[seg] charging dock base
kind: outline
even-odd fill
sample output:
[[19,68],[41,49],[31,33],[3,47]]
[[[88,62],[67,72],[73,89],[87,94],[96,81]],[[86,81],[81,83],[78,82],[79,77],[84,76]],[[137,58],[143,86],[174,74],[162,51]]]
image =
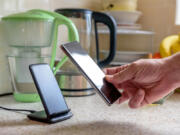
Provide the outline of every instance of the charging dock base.
[[28,117],[29,119],[42,122],[47,123],[54,123],[58,122],[71,118],[73,115],[70,111],[65,113],[62,113],[56,116],[50,117],[48,118],[45,111],[44,110],[42,111],[38,111],[34,113],[29,114]]

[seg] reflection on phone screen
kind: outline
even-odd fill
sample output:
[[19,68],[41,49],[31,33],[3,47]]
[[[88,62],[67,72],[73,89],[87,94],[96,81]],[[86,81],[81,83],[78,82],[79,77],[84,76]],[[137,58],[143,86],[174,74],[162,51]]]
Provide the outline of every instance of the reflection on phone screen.
[[104,79],[105,75],[104,73],[99,67],[87,53],[80,45],[78,42],[74,42],[66,44],[65,44],[61,46],[62,49],[83,74],[84,76],[89,82],[105,100],[109,105],[115,102],[121,95],[119,91],[114,87],[114,85],[108,82]]

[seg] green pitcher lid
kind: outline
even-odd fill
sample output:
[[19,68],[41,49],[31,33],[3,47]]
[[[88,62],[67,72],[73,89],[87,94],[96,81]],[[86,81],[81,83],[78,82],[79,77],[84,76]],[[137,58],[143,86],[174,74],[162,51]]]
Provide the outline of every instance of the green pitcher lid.
[[47,12],[43,12],[40,10],[30,10],[30,11],[18,13],[9,15],[2,18],[2,20],[15,19],[29,19],[27,20],[31,19],[46,20],[52,20],[55,18],[51,15],[46,13]]

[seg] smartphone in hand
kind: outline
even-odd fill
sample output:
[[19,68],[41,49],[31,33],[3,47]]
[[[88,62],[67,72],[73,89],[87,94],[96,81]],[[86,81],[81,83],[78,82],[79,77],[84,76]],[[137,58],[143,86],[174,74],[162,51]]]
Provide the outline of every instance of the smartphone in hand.
[[108,105],[110,106],[112,104],[120,97],[121,97],[121,93],[115,88],[113,84],[110,83],[105,80],[105,75],[104,73],[99,67],[88,54],[81,46],[77,41],[61,45],[61,48],[63,51],[77,67],[82,73],[87,80],[91,85]]

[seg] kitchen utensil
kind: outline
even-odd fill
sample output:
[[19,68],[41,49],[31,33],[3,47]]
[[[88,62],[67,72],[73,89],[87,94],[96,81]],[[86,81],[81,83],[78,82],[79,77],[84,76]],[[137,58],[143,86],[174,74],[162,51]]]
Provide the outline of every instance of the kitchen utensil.
[[65,55],[60,62],[54,67],[55,58],[56,54],[57,36],[57,29],[59,25],[67,25],[68,31],[69,41],[77,41],[79,40],[77,31],[75,26],[72,21],[65,17],[59,14],[43,10],[30,10],[30,11],[18,13],[19,14],[13,14],[2,18],[2,22],[4,27],[5,33],[7,39],[6,39],[11,50],[9,54],[9,63],[11,71],[11,76],[14,89],[14,97],[17,101],[30,102],[38,101],[40,100],[36,90],[34,86],[33,81],[30,75],[28,68],[29,65],[32,64],[44,62],[47,57],[49,60],[45,62],[49,63],[51,68],[55,74],[58,69],[67,61],[67,57]]
[[[73,21],[76,26],[77,27],[80,38],[80,42],[82,46],[90,55],[97,63],[100,67],[103,67],[109,64],[112,60],[115,54],[116,36],[116,24],[114,20],[111,16],[105,14],[105,13],[90,11],[92,10],[82,9],[56,9],[55,11],[67,17]],[[63,92],[64,95],[69,96],[80,96],[85,95],[83,96],[95,94],[92,88],[82,75],[73,64],[69,61],[69,63],[66,63],[57,74],[57,78],[59,79],[59,83],[60,87]],[[105,24],[109,29],[110,33],[110,40],[109,51],[108,55],[105,59],[101,60],[99,58],[99,52],[100,52],[98,40],[97,25],[97,24],[101,23]],[[93,45],[93,39],[94,35],[96,39],[96,45]],[[62,83],[65,82],[67,83]]]
[[104,13],[106,13],[113,16],[114,18],[118,24],[130,24],[128,25],[132,24],[131,25],[136,23],[139,18],[142,14],[140,11],[107,11]]

